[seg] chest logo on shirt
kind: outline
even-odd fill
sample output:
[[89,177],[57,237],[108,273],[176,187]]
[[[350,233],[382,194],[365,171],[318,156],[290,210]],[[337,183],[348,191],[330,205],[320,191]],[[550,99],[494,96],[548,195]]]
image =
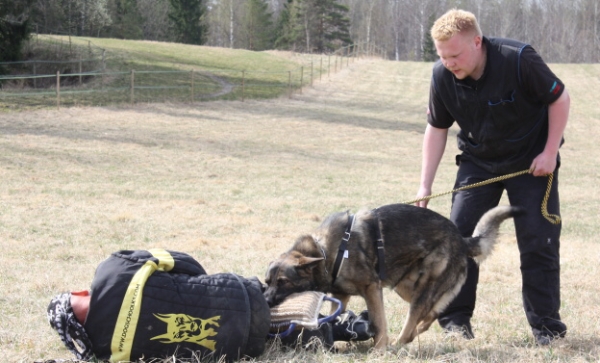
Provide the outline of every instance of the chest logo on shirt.
[[218,332],[214,330],[220,326],[218,322],[221,316],[215,316],[208,319],[201,319],[185,314],[152,314],[158,319],[166,323],[167,327],[166,333],[151,338],[151,340],[158,340],[162,343],[167,344],[185,342],[195,343],[213,351],[216,349],[216,341],[208,338],[217,336]]

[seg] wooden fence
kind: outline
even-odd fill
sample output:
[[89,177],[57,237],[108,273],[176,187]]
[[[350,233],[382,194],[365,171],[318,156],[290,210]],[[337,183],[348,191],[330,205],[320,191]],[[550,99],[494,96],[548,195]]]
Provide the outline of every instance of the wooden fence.
[[58,70],[52,74],[36,74],[37,65],[44,61],[29,61],[34,73],[0,77],[0,108],[10,109],[71,106],[99,106],[122,103],[163,102],[194,102],[217,99],[230,100],[263,99],[284,96],[291,97],[296,92],[302,92],[303,87],[312,86],[315,81],[320,80],[348,66],[358,57],[373,54],[368,51],[348,47],[331,54],[312,56],[309,62],[290,70],[278,72],[263,72],[248,70],[203,70],[199,69],[183,70],[132,70],[115,72],[105,71],[104,52],[100,68],[82,72],[86,59],[60,63],[64,66],[67,62],[72,65],[67,73]]

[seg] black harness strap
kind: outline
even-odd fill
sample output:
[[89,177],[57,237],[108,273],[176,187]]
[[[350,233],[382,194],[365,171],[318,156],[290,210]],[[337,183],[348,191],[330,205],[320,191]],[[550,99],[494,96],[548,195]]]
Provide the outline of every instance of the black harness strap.
[[374,209],[373,212],[376,217],[377,227],[376,231],[377,233],[376,246],[378,258],[378,264],[376,269],[378,273],[380,281],[386,279],[385,262],[385,256],[384,243],[381,232],[381,224],[378,215],[377,209]]
[[354,221],[354,215],[350,215],[348,221],[344,235],[340,244],[332,272],[333,278],[332,284],[335,283],[336,277],[337,279],[338,274],[343,262],[343,259],[348,258],[348,252],[347,245],[351,235],[351,231]]
[[[332,273],[333,279],[332,284],[335,282],[343,263],[343,260],[348,258],[348,243],[350,239],[352,226],[353,226],[355,217],[354,215],[350,215],[348,221],[345,232],[339,247]],[[377,251],[377,255],[378,263],[376,269],[380,280],[384,280],[386,278],[385,263],[385,256],[384,243],[381,232],[381,226],[376,208],[373,211],[376,217],[377,228],[376,230],[377,236],[375,243],[375,247]]]

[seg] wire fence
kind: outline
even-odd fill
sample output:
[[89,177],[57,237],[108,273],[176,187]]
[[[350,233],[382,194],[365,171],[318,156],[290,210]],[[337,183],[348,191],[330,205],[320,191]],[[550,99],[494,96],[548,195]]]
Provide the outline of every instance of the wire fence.
[[[60,50],[45,48],[48,55],[63,54],[67,53],[77,59],[65,60],[36,60],[0,63],[2,69],[10,68],[9,75],[0,76],[0,108],[10,109],[81,106],[100,106],[125,103],[178,102],[184,103],[218,99],[225,100],[263,99],[285,96],[290,97],[303,88],[348,66],[359,57],[379,55],[375,48],[356,46],[342,48],[331,54],[298,56],[302,64],[288,71],[270,72],[247,70],[221,70],[192,69],[187,71],[168,69],[137,69],[107,70],[107,52],[89,43],[87,47],[77,47],[63,43],[54,46]],[[128,62],[112,62],[116,64],[125,64]]]

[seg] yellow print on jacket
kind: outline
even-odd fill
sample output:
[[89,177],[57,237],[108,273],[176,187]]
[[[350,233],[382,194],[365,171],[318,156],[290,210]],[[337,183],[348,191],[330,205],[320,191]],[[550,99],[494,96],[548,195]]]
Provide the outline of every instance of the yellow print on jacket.
[[218,328],[220,326],[218,322],[221,316],[217,316],[207,319],[201,319],[185,314],[152,314],[158,319],[167,323],[167,332],[161,335],[156,336],[150,339],[159,341],[166,344],[173,343],[188,342],[197,344],[207,348],[213,351],[216,349],[216,340],[207,339],[218,334],[212,327]]

